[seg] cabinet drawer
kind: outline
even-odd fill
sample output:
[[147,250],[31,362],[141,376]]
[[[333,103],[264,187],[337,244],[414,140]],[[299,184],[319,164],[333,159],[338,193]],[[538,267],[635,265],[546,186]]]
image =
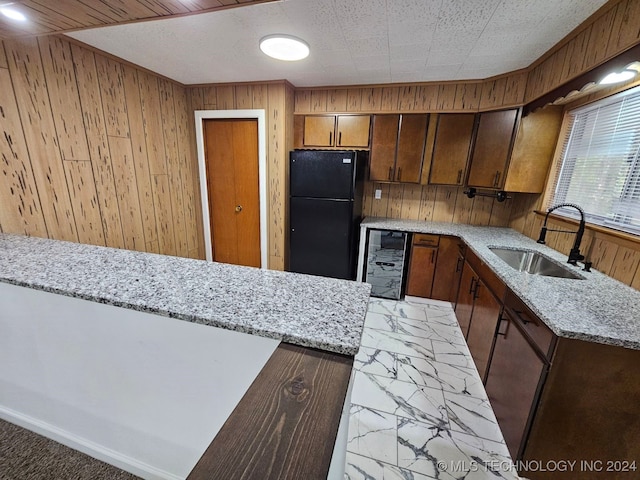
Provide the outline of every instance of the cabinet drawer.
[[428,246],[438,246],[439,242],[439,235],[423,234],[413,234],[413,245]]
[[514,293],[508,289],[505,300],[505,306],[511,313],[514,318],[526,333],[530,339],[545,357],[550,359],[552,352],[555,335]]

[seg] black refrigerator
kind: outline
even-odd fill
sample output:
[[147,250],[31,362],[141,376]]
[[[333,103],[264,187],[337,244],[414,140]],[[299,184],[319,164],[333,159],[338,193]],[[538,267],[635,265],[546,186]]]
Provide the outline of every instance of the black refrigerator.
[[355,279],[359,230],[359,225],[362,219],[362,206],[363,186],[368,160],[368,151],[345,151],[295,150],[290,152],[290,226],[289,271],[350,280]]

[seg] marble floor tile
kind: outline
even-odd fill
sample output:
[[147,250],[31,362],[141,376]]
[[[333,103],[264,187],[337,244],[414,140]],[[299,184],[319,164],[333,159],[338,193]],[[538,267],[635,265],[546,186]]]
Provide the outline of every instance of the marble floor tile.
[[369,301],[368,312],[378,313],[392,315],[396,315],[395,310],[397,301],[389,300],[379,298],[375,298],[371,297]]
[[478,437],[498,442],[503,442],[503,436],[496,419],[486,394],[479,398],[455,393],[444,392],[445,401],[451,429],[457,431]]
[[395,332],[408,335],[442,341],[462,345],[466,344],[465,340],[458,326],[451,326],[423,321],[413,320],[409,319],[397,318],[396,321]]
[[435,359],[431,340],[427,339],[378,330],[364,327],[363,333],[361,341],[361,345],[367,347],[422,358]]
[[350,412],[347,451],[389,463],[397,464],[397,420],[395,415],[382,412],[358,405],[352,405]]
[[396,415],[448,426],[448,421],[443,393],[441,390],[416,385],[387,378],[360,372],[356,372],[351,401],[352,405],[359,405]]
[[397,332],[397,318],[393,315],[380,313],[370,312],[366,314],[365,323],[365,328],[371,328],[391,332]]
[[460,366],[476,370],[476,368],[467,346],[454,344],[450,342],[445,342],[432,340],[432,346],[436,362],[445,363],[452,365]]
[[483,385],[475,370],[459,366],[412,357],[398,354],[396,358],[397,379],[401,381],[410,382],[435,388],[440,388],[444,391],[479,398],[483,398],[486,394]]
[[376,458],[370,458],[347,452],[345,474],[345,480],[434,480],[436,477],[427,476],[383,462]]
[[397,368],[397,354],[383,350],[361,346],[358,353],[355,358],[353,368],[357,371],[390,378],[397,378],[398,371]]

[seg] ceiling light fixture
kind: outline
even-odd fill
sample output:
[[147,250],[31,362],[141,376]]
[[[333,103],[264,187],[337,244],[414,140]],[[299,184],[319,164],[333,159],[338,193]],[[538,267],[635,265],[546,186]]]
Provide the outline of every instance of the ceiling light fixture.
[[310,51],[309,46],[306,42],[294,36],[282,34],[276,34],[263,37],[260,41],[260,48],[262,52],[271,57],[279,60],[292,61],[302,60],[308,56]]
[[622,71],[612,72],[607,75],[601,80],[600,80],[599,84],[606,85],[618,83],[630,80],[640,73],[640,66],[639,62],[633,62],[625,67]]
[[4,7],[0,7],[0,11],[4,16],[13,20],[21,21],[25,21],[27,19],[25,15],[20,12],[9,6],[2,6]]

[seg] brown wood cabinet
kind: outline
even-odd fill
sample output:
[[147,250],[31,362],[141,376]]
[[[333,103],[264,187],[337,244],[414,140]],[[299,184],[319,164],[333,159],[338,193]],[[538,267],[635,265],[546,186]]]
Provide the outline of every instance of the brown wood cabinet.
[[304,125],[302,146],[307,147],[332,147],[355,148],[365,148],[369,146],[370,115],[309,115],[304,117]]
[[429,176],[429,184],[456,185],[462,185],[466,176],[470,149],[474,130],[475,114],[438,114],[434,146],[431,161],[431,168]]
[[519,109],[506,110],[480,113],[474,142],[467,184],[473,187],[502,189],[504,185],[506,172],[514,136],[516,125],[519,115]]
[[478,276],[469,263],[465,261],[463,266],[455,310],[455,314],[465,339],[467,338],[473,310],[475,290],[475,286]]
[[424,155],[429,116],[428,114],[404,114],[400,115],[373,115],[372,137],[370,157],[370,181],[420,183]]
[[418,234],[414,234],[411,249],[406,289],[405,291],[406,295],[428,298],[432,296],[431,295],[438,252],[439,236],[435,235]]
[[441,236],[438,248],[431,298],[444,301],[455,302],[458,292],[464,259],[465,244],[458,237]]

